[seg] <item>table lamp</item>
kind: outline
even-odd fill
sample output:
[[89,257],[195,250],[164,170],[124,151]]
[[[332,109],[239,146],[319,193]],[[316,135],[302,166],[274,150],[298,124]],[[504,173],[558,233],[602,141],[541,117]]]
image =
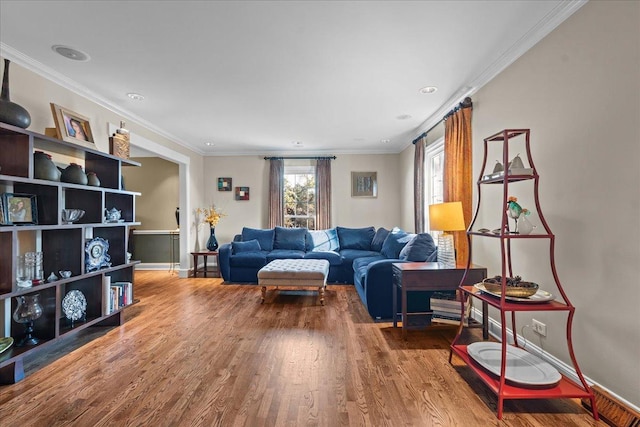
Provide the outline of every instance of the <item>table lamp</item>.
[[451,231],[457,231],[466,230],[463,215],[462,204],[460,201],[429,205],[429,219],[430,229],[434,231],[444,231],[438,238],[438,262],[446,267],[455,268],[456,264],[456,260],[454,242],[454,237]]

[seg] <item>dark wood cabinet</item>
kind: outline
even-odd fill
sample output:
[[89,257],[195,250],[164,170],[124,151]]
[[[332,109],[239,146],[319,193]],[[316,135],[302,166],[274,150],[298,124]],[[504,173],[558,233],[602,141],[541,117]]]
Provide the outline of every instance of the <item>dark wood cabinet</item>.
[[[18,305],[16,297],[38,294],[43,313],[33,324],[34,334],[41,342],[33,346],[12,347],[0,354],[0,383],[11,383],[23,378],[23,358],[35,351],[44,351],[53,343],[93,325],[119,325],[124,321],[123,308],[134,303],[135,299],[131,298],[124,307],[109,310],[107,300],[109,296],[105,289],[109,282],[134,282],[134,269],[136,262],[129,262],[127,254],[129,228],[140,224],[135,219],[135,200],[139,193],[121,190],[122,167],[139,166],[137,162],[121,158],[9,125],[0,122],[0,193],[26,194],[35,196],[37,211],[35,224],[0,225],[0,291],[2,336],[12,336],[16,342],[23,335],[25,326],[12,320],[12,315]],[[99,187],[38,179],[34,178],[34,151],[46,152],[60,169],[73,162],[81,165],[86,172],[95,172],[100,180]],[[16,280],[16,259],[31,251],[43,252],[44,282],[30,287],[18,287]],[[86,243],[98,237],[107,241],[110,266],[106,265],[95,271],[86,267]],[[70,291],[80,291],[86,300],[85,317],[72,323],[65,315],[62,304],[64,298]],[[61,210],[65,209],[84,209],[84,217],[71,224],[62,223]],[[105,209],[120,209],[122,221],[118,222],[105,222]],[[59,277],[59,270],[69,270],[72,276],[48,282],[46,278],[52,273]]]

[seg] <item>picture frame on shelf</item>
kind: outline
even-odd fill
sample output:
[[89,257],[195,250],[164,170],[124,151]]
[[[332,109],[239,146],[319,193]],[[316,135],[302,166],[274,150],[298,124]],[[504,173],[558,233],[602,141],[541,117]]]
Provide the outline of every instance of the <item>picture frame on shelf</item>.
[[56,128],[58,138],[70,143],[76,144],[81,146],[96,149],[91,129],[89,118],[53,103],[50,104]]
[[230,177],[219,177],[218,180],[218,191],[232,191],[232,178]]
[[2,200],[3,224],[8,225],[38,225],[36,196],[29,194],[3,193],[1,198]]
[[245,187],[239,186],[241,187],[235,187],[235,200],[242,201],[246,200],[250,200],[250,191],[249,187]]
[[351,172],[351,197],[373,198],[377,198],[377,172]]

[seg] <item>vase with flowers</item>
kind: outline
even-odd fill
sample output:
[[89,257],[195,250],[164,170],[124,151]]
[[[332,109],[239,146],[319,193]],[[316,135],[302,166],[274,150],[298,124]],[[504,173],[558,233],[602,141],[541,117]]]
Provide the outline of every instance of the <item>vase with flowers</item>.
[[200,208],[196,209],[196,214],[203,215],[202,224],[207,223],[210,228],[210,235],[208,240],[206,246],[209,251],[216,251],[219,246],[215,234],[215,227],[221,219],[226,215],[221,211],[213,205],[205,208]]

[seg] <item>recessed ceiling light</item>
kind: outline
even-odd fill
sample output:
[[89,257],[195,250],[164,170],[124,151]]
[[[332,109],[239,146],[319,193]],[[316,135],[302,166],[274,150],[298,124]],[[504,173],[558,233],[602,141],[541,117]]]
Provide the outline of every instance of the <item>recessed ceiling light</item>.
[[293,141],[292,144],[293,145],[296,147],[302,147],[303,145],[304,144],[300,141]]
[[51,47],[53,51],[69,59],[77,61],[85,62],[90,60],[90,56],[87,54],[76,49],[67,46],[59,45],[55,45]]
[[142,95],[137,93],[127,93],[127,95],[130,99],[138,101],[141,101],[145,99],[146,98]]
[[387,144],[391,142],[391,140],[389,139],[383,139],[382,138],[381,143]]
[[423,94],[430,94],[435,92],[439,89],[437,87],[433,86],[427,86],[420,89],[419,92]]
[[213,146],[216,145],[212,142],[205,142],[204,145],[207,146]]
[[412,116],[408,114],[403,114],[396,117],[399,120],[406,120],[412,118]]

